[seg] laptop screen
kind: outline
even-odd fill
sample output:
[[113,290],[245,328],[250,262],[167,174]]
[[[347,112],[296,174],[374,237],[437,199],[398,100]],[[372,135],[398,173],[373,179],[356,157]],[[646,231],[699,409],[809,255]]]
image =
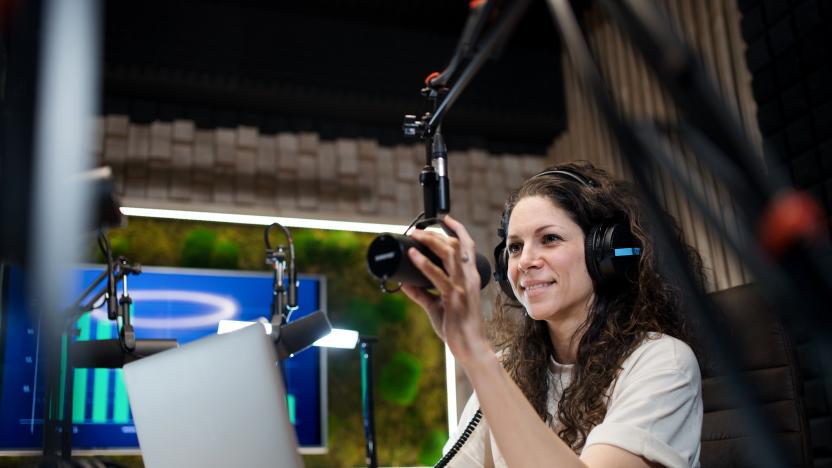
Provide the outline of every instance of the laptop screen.
[[284,385],[277,366],[273,340],[258,324],[230,333],[202,338],[177,349],[173,349],[124,365],[124,376],[133,410],[144,462],[147,466],[162,467],[201,466],[231,466],[300,468],[302,464],[297,448],[296,438],[290,423]]

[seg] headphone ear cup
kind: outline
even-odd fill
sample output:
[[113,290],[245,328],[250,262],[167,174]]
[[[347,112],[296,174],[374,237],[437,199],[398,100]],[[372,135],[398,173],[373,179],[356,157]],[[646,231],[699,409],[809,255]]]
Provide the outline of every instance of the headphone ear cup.
[[626,225],[620,224],[607,224],[592,227],[591,236],[587,236],[586,252],[587,267],[595,284],[599,287],[618,285],[636,281],[638,274],[638,265],[641,251],[639,243],[631,233]]
[[505,245],[505,241],[503,239],[494,249],[494,267],[495,267],[493,275],[495,280],[499,282],[507,280],[507,266],[504,260]]
[[508,263],[505,240],[503,240],[494,248],[494,261],[495,263],[494,278],[498,283],[503,292],[505,292],[510,298],[514,298],[514,294],[508,278],[507,267],[508,269]]
[[604,279],[599,267],[599,258],[598,239],[599,235],[603,229],[603,226],[599,225],[595,225],[590,229],[585,238],[585,259],[587,270],[592,281],[596,288],[600,286],[604,283]]
[[608,227],[603,239],[605,251],[604,257],[599,265],[602,273],[618,284],[632,283],[637,282],[641,250],[641,244],[633,235],[626,224],[616,224]]

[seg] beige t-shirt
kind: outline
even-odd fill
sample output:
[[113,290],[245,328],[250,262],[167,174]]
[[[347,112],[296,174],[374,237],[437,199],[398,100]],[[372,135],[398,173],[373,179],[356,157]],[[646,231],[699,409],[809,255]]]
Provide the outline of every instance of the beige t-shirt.
[[[700,440],[703,412],[699,366],[693,352],[684,342],[666,335],[652,334],[641,343],[623,363],[621,373],[613,383],[604,420],[589,432],[585,448],[595,444],[605,444],[618,447],[667,467],[699,467]],[[485,465],[486,435],[491,433],[487,421],[484,417],[459,452],[447,466],[452,467],[481,467]],[[548,412],[556,431],[561,427],[556,419],[557,405],[564,389],[570,382],[573,365],[564,365],[553,361],[549,373],[550,378]],[[465,406],[456,431],[445,446],[445,452],[452,447],[480,405],[474,393]],[[495,468],[508,467],[492,435],[488,437]]]

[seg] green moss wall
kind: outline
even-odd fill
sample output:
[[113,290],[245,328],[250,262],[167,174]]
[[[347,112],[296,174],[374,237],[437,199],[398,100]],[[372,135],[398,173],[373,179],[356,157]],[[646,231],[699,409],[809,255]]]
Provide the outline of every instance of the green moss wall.
[[[299,229],[292,229],[299,273],[324,275],[327,280],[328,315],[334,327],[358,330],[362,334],[379,336],[374,362],[378,459],[381,466],[431,465],[439,459],[441,447],[447,437],[447,412],[443,345],[433,333],[429,321],[422,311],[400,294],[385,295],[367,273],[365,258],[367,248],[374,235],[347,232]],[[110,231],[114,255],[126,255],[131,261],[150,266],[177,266],[268,271],[264,260],[263,227],[136,218],[130,220],[128,227]],[[304,457],[308,468],[365,466],[365,456],[360,379],[360,363],[357,350],[330,350],[328,355],[329,411],[329,454]],[[272,246],[285,242],[282,235],[273,229]],[[100,261],[98,254],[91,250],[91,260]]]

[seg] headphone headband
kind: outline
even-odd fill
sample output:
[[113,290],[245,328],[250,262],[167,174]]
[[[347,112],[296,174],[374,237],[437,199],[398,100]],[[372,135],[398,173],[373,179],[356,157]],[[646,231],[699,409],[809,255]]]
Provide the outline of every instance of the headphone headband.
[[595,181],[588,178],[576,172],[569,169],[553,169],[541,172],[531,177],[529,180],[548,175],[558,175],[565,176],[587,187],[595,187],[598,185]]
[[[637,276],[638,260],[641,249],[639,244],[626,224],[609,224],[605,223],[591,227],[585,238],[585,257],[588,271],[596,287],[604,287],[621,283],[626,280],[634,281]],[[508,214],[505,210],[501,219],[501,225],[497,232],[500,241],[494,251],[495,266],[494,277],[502,289],[510,297],[514,297],[508,278],[508,259],[505,251],[508,225]],[[571,169],[553,169],[544,171],[532,176],[529,180],[548,175],[568,178],[586,187],[596,187],[600,184]]]
[[[588,178],[577,172],[567,169],[552,169],[543,171],[529,178],[527,181],[540,177],[549,175],[556,176],[563,176],[572,180],[586,187],[596,187],[599,185],[593,180]],[[504,212],[501,218],[500,226],[497,231],[498,237],[504,240],[507,236],[508,221],[506,212]]]

